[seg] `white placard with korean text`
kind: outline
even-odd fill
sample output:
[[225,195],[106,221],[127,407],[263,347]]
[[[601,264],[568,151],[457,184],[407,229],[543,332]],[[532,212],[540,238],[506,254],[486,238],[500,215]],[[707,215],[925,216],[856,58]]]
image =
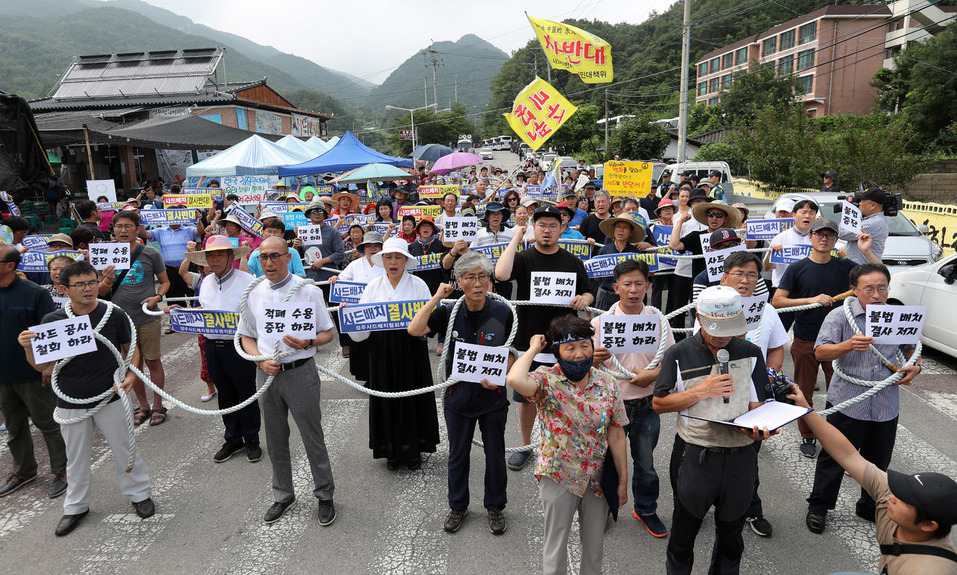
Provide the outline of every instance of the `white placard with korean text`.
[[599,344],[613,354],[644,352],[653,352],[657,351],[659,339],[659,319],[657,314],[652,315],[646,314],[634,316],[626,315],[613,315],[607,314],[600,317],[599,328]]
[[469,243],[475,239],[481,226],[481,222],[477,218],[468,216],[445,217],[442,235],[442,241],[446,243],[453,243],[460,240]]
[[97,270],[102,270],[112,265],[115,270],[125,270],[130,268],[131,262],[130,244],[126,243],[108,242],[97,243],[89,244],[90,264]]
[[318,246],[322,244],[322,236],[321,225],[309,224],[311,225],[299,226],[297,229],[297,234],[300,240],[301,239],[304,246]]
[[499,386],[504,386],[507,372],[509,352],[506,346],[493,347],[456,342],[450,378],[460,381],[479,383],[483,380]]
[[529,301],[537,303],[558,304],[569,305],[574,298],[576,293],[576,282],[577,274],[573,272],[531,272],[531,281]]
[[705,263],[709,281],[712,282],[720,281],[724,274],[724,261],[727,256],[735,252],[743,251],[747,248],[742,244],[731,247],[704,253]]
[[927,309],[923,306],[893,305],[867,305],[865,312],[865,335],[875,338],[872,343],[880,344],[915,345],[920,339]]
[[28,328],[35,333],[35,337],[30,341],[35,361],[38,365],[97,351],[97,346],[88,315],[85,315],[32,326]]
[[741,298],[748,331],[749,332],[758,328],[762,319],[764,307],[767,303],[767,296],[751,296]]
[[862,226],[862,215],[860,209],[852,203],[845,200],[842,205],[842,211],[839,224],[839,231],[841,235],[850,234],[856,235],[860,234]]

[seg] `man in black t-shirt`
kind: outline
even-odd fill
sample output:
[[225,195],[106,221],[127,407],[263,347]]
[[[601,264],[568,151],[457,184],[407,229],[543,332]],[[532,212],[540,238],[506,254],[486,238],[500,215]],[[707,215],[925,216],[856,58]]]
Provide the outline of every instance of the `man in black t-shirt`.
[[[445,532],[454,533],[461,527],[468,513],[469,497],[469,470],[471,442],[477,423],[480,429],[485,452],[484,505],[488,512],[489,530],[495,535],[502,535],[508,527],[503,512],[506,502],[505,444],[504,439],[508,402],[505,388],[484,380],[480,383],[460,382],[446,388],[443,401],[449,444],[448,481],[448,498],[450,510],[444,525]],[[463,291],[464,299],[457,312],[449,341],[445,369],[446,378],[451,374],[457,343],[463,343],[493,347],[505,345],[512,328],[513,318],[509,305],[488,297],[491,287],[492,265],[486,256],[476,252],[467,252],[454,264],[454,275]],[[449,297],[453,290],[452,285],[443,283],[429,302],[419,310],[408,328],[409,335],[422,336],[432,333],[446,334],[453,304],[440,304],[441,300]]]
[[594,200],[594,205],[595,211],[584,218],[579,227],[579,231],[588,239],[592,239],[597,243],[603,244],[607,243],[605,234],[600,229],[600,224],[605,220],[611,216],[610,210],[610,199],[608,193],[602,190],[595,193]]
[[[117,482],[121,491],[131,502],[138,516],[144,519],[156,513],[151,497],[151,482],[147,468],[141,456],[136,454],[132,471],[124,472],[131,450],[125,409],[115,392],[108,404],[82,421],[61,425],[66,447],[68,485],[64,502],[64,513],[55,530],[56,536],[65,536],[74,530],[89,512],[89,490],[91,478],[90,450],[95,428],[103,435],[112,452]],[[112,352],[101,342],[96,341],[97,350],[66,359],[57,379],[58,386],[65,395],[78,399],[93,398],[108,391],[114,386],[113,377],[117,364]],[[98,280],[96,271],[88,262],[80,261],[68,266],[61,272],[60,279],[68,294],[72,311],[76,317],[87,315],[94,330],[107,311],[107,305],[97,301]],[[109,318],[99,333],[108,339],[125,358],[131,340],[130,319],[118,306],[114,306]],[[36,333],[26,329],[17,337],[28,361],[35,369],[47,374],[53,371],[54,363],[36,364],[30,344]],[[73,404],[58,397],[57,404],[64,418],[81,418],[99,402]],[[44,315],[42,324],[68,318],[65,310],[61,309]],[[124,391],[131,389],[135,378],[132,372],[127,372],[121,387]]]
[[[519,325],[517,335],[513,345],[519,350],[527,350],[532,335],[545,334],[552,320],[585,309],[593,303],[594,297],[589,291],[589,279],[582,261],[557,245],[561,230],[561,212],[553,206],[546,206],[535,211],[533,218],[535,242],[533,246],[517,254],[518,246],[525,234],[525,226],[518,226],[513,237],[495,265],[495,278],[499,281],[517,280],[517,300],[529,300],[532,294],[533,274],[555,272],[575,274],[575,294],[567,307],[549,306],[522,306],[518,308]],[[529,444],[536,413],[536,406],[515,393],[512,398],[520,404],[520,427],[524,444]],[[510,469],[521,470],[531,457],[531,450],[512,453],[507,463]],[[551,354],[543,353],[538,355],[532,366],[533,370],[542,365],[551,365],[557,361]]]

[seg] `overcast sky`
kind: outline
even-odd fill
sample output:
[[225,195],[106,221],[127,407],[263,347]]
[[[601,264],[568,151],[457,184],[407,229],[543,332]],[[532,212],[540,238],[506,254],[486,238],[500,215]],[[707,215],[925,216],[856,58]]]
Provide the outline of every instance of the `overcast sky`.
[[271,45],[285,52],[308,58],[322,65],[349,73],[380,84],[391,71],[416,51],[427,46],[432,41],[454,41],[468,33],[474,33],[509,53],[525,44],[534,35],[524,15],[524,10],[537,17],[556,20],[572,17],[636,23],[644,21],[652,10],[664,11],[675,0],[556,0],[535,2],[520,0],[267,0],[145,0],[150,4],[165,8],[207,26],[239,35],[261,44]]

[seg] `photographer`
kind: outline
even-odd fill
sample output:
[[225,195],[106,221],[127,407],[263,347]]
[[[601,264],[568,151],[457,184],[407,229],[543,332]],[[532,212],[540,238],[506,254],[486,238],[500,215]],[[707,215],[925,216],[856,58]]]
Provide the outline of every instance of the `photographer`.
[[878,187],[873,187],[855,196],[854,200],[857,204],[862,214],[862,225],[859,233],[844,232],[839,234],[839,238],[847,242],[843,252],[844,256],[857,264],[865,264],[871,261],[859,245],[859,241],[865,236],[870,237],[870,250],[879,261],[882,256],[889,233],[888,225],[884,213],[885,208],[891,201],[890,196],[882,189]]

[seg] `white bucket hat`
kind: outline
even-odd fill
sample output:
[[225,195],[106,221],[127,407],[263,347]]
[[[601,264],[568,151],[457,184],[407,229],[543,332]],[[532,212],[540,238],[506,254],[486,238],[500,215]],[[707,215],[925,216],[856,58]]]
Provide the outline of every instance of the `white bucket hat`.
[[405,256],[407,260],[406,271],[411,271],[417,266],[417,259],[408,252],[408,243],[404,240],[400,238],[389,238],[383,244],[382,250],[372,256],[372,263],[377,266],[384,267],[383,258],[384,254],[397,253]]
[[707,288],[700,293],[697,302],[697,311],[702,330],[714,337],[733,337],[747,334],[747,326],[741,298],[736,289],[720,285]]

